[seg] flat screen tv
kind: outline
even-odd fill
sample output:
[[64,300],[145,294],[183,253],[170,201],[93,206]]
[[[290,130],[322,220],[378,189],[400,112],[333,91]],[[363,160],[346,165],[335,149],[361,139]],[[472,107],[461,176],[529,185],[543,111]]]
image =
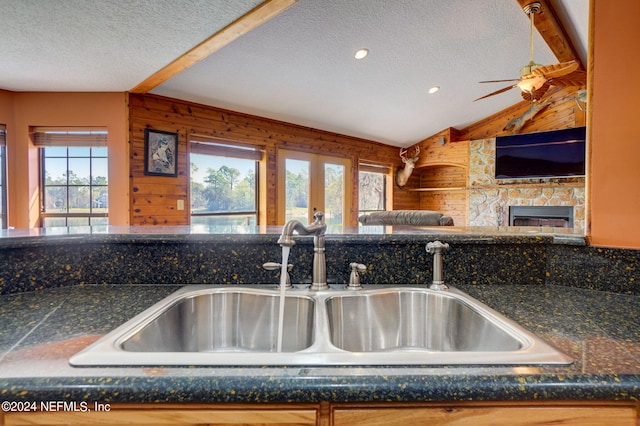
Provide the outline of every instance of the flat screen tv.
[[579,127],[554,131],[496,137],[495,179],[550,178],[584,176],[585,172],[585,159],[586,147],[585,143],[586,127]]

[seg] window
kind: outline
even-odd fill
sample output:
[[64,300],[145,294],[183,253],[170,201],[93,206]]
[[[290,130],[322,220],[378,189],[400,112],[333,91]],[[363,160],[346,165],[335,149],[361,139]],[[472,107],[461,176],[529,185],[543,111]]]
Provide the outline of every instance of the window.
[[365,213],[377,211],[382,211],[386,210],[387,198],[387,176],[390,168],[381,166],[364,164],[360,164],[359,179],[359,215]]
[[6,157],[6,129],[5,125],[0,125],[0,228],[5,229],[7,228],[7,202]]
[[328,226],[347,226],[349,218],[345,212],[350,212],[351,198],[351,161],[347,158],[335,157],[281,149],[278,152],[279,171],[285,171],[278,174],[278,190],[279,222],[283,224],[287,221],[294,219],[306,223],[313,221],[313,214],[317,211],[323,211],[325,222]]
[[77,129],[35,128],[33,132],[34,144],[40,148],[41,178],[41,224],[42,228],[55,227],[108,225],[108,151],[106,145],[107,131],[97,129]]
[[255,226],[258,221],[258,204],[257,200],[258,190],[258,163],[262,157],[262,152],[254,147],[241,146],[203,139],[192,139],[190,143],[190,194],[191,226],[219,226],[234,227],[240,225],[246,225]]

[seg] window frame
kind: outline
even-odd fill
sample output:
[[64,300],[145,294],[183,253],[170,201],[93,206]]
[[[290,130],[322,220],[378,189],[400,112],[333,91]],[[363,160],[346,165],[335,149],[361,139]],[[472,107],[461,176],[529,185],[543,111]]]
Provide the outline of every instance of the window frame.
[[[391,167],[385,165],[381,165],[368,163],[360,163],[358,171],[358,216],[372,212],[385,211],[392,209],[390,205],[393,197],[391,193],[390,182],[392,182],[390,175]],[[383,197],[383,210],[360,210],[360,203],[361,194],[360,181],[361,173],[373,173],[382,175],[384,179],[383,186],[384,184]]]
[[[109,208],[107,200],[106,211],[94,212],[94,188],[105,188],[108,201],[109,183],[108,169],[109,155],[108,147],[106,143],[108,134],[106,130],[101,128],[77,128],[35,127],[31,129],[32,141],[38,149],[40,180],[39,185],[40,201],[39,223],[41,228],[80,226],[108,226]],[[64,159],[66,163],[66,184],[46,185],[47,158],[55,158]],[[89,181],[85,184],[69,184],[69,160],[75,158],[88,159],[89,167]],[[64,187],[66,195],[66,211],[58,213],[48,212],[46,207],[48,187]],[[72,188],[88,187],[89,195],[89,206],[87,213],[70,212],[70,197],[72,193]],[[106,171],[106,184],[95,184],[93,170],[95,158],[105,159],[107,164]],[[65,156],[57,155],[49,156],[46,152],[47,148],[65,149]],[[64,225],[46,225],[47,219],[57,219],[64,219]],[[88,149],[88,155],[79,155],[69,151],[76,148]],[[88,223],[80,225],[69,224],[72,219],[86,219]],[[95,154],[94,149],[105,150],[104,154]],[[103,223],[106,218],[106,223],[95,224],[97,218]]]
[[8,229],[8,206],[7,202],[8,200],[7,193],[8,177],[6,155],[6,125],[0,123],[0,229]]
[[191,205],[192,185],[191,167],[189,167],[189,221],[192,225],[192,218],[213,217],[211,218],[253,216],[256,225],[259,225],[260,217],[260,163],[263,158],[264,150],[257,146],[195,135],[191,135],[189,142],[189,165],[191,165],[191,156],[194,154],[222,158],[233,158],[254,161],[254,176],[255,180],[254,187],[254,210],[235,210],[211,212],[194,212]]

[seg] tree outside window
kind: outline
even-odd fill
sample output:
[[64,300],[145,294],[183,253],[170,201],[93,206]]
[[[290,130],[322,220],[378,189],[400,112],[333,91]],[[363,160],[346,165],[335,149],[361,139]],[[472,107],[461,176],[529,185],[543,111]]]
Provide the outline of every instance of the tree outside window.
[[256,174],[257,162],[253,160],[192,153],[190,157],[191,165],[190,188],[191,212],[191,225],[222,226],[256,225],[257,216],[256,189],[257,185]]

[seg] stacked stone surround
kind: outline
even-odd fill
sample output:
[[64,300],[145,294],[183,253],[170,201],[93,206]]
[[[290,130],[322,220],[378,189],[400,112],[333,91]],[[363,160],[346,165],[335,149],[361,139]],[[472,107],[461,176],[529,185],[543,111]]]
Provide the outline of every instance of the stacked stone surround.
[[495,180],[495,138],[470,141],[469,187],[469,226],[508,226],[508,206],[574,206],[574,229],[584,229],[585,223],[585,187],[583,178],[557,179]]

